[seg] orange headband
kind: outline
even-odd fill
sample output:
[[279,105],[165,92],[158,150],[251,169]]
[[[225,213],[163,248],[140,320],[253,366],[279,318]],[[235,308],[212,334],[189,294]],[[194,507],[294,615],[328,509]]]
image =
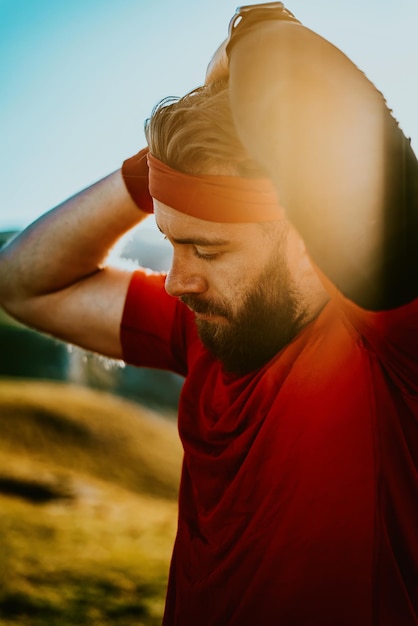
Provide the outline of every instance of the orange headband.
[[151,196],[165,204],[183,213],[203,220],[226,223],[259,222],[279,220],[284,218],[284,210],[279,206],[277,190],[269,178],[259,178],[255,179],[231,176],[203,175],[197,176],[186,174],[171,168],[149,153],[148,157],[149,175],[149,189]]

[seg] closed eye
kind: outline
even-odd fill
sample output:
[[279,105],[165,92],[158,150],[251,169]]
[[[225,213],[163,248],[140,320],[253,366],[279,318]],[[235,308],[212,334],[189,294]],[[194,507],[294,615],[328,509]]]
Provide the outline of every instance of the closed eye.
[[[158,224],[156,224],[163,236],[163,239],[170,242],[172,246],[177,245],[181,245],[192,246],[193,253],[196,258],[207,261],[212,261],[222,254],[218,247],[230,246],[230,241],[221,238],[209,239],[204,237],[172,238],[168,238],[164,233]],[[216,252],[199,251],[199,246],[205,247],[216,247]]]
[[196,248],[194,248],[194,253],[197,258],[208,261],[214,260],[219,254],[220,253],[207,253],[201,252]]

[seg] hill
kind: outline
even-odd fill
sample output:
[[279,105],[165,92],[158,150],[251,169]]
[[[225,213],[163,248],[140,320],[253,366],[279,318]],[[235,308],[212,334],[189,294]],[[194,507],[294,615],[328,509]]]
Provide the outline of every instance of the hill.
[[161,623],[169,559],[175,532],[177,511],[176,499],[181,459],[181,452],[175,426],[152,412],[105,393],[60,383],[2,379],[0,386],[0,624],[66,626],[70,624],[152,626]]

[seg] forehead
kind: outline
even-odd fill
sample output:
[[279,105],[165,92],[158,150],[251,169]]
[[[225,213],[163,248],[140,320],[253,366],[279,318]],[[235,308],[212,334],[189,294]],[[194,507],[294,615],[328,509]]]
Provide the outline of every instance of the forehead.
[[185,214],[155,199],[154,200],[154,213],[157,225],[164,234],[170,239],[177,240],[188,238],[198,240],[204,238],[218,239],[226,243],[230,241],[246,240],[250,240],[260,235],[261,230],[258,224],[254,223],[222,223],[205,220]]

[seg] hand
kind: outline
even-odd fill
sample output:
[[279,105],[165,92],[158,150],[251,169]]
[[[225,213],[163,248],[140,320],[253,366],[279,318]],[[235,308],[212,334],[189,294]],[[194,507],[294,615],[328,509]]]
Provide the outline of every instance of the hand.
[[249,24],[250,26],[262,21],[278,20],[299,23],[292,13],[285,8],[282,2],[266,2],[268,3],[241,6],[237,8],[229,23],[228,32],[228,36],[218,48],[210,61],[206,71],[205,84],[209,84],[222,78],[229,79],[229,59],[226,50],[236,29]]
[[229,60],[226,52],[226,48],[229,41],[229,37],[224,40],[213,55],[211,60],[208,65],[206,72],[205,80],[205,84],[209,84],[214,82],[222,78],[226,79],[229,78]]

